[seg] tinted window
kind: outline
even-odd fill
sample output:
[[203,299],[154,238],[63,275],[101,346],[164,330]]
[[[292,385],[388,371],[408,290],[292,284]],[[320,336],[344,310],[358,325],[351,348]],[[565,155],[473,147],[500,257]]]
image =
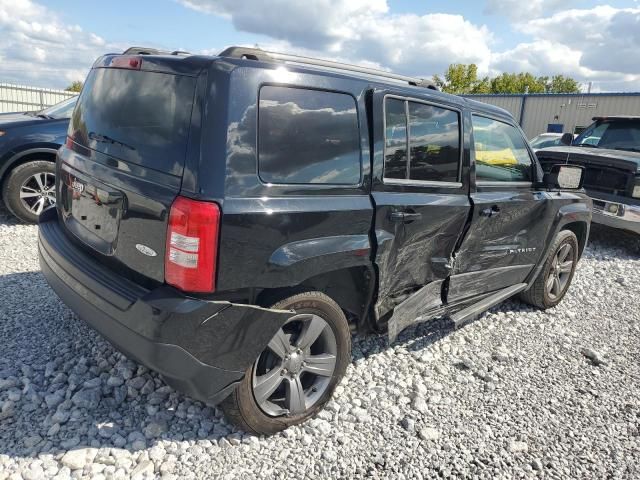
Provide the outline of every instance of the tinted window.
[[70,124],[69,132],[76,142],[109,155],[159,170],[176,173],[184,160],[189,129],[196,78],[168,74],[131,70],[99,68],[92,70],[87,79]]
[[523,137],[516,128],[506,123],[473,115],[473,131],[475,147],[476,167],[476,179],[483,181],[503,181],[507,182],[522,181],[531,181],[531,172],[532,166],[530,157]]
[[453,111],[421,103],[409,102],[409,131],[410,153],[410,176],[412,180],[452,182],[458,182],[458,169],[460,154],[459,146],[460,140],[458,114]]
[[385,156],[384,177],[392,179],[407,179],[407,122],[405,106],[405,101],[390,98],[385,100]]
[[581,134],[574,144],[595,146],[602,148],[636,151],[640,151],[640,121],[614,121],[597,123],[591,126]]
[[258,120],[259,166],[260,179],[268,183],[305,184],[344,184],[352,185],[360,183],[360,142],[356,104],[354,98],[346,94],[288,87],[264,86],[260,91]]
[[61,119],[70,118],[76,104],[77,97],[72,97],[48,108],[41,111],[40,114],[56,119]]
[[530,141],[531,148],[539,149],[554,146],[561,145],[561,140],[560,142],[561,136],[553,137],[541,135],[536,137]]

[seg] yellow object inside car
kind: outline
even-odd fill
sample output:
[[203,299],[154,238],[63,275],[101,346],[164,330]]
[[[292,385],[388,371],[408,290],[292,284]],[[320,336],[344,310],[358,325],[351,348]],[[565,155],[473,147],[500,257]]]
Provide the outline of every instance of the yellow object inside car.
[[499,150],[491,150],[486,148],[491,146],[489,146],[476,143],[476,162],[493,165],[514,165],[518,163],[513,151],[511,148],[507,148]]

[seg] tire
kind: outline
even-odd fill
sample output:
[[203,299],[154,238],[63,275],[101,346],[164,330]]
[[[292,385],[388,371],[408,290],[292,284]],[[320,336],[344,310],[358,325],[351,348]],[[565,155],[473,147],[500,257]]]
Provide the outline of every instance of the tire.
[[[17,166],[9,173],[2,186],[2,197],[5,205],[12,214],[22,221],[28,223],[36,223],[41,212],[50,206],[55,204],[55,163],[43,160],[35,160]],[[30,196],[21,199],[21,191]]]
[[[576,235],[572,232],[567,230],[562,230],[556,237],[550,249],[549,255],[545,262],[543,267],[538,276],[529,289],[521,293],[520,297],[524,302],[542,309],[547,309],[555,306],[561,302],[571,283],[577,265],[579,248]],[[568,249],[570,249],[571,258],[567,257],[556,267],[558,256],[563,254]],[[558,278],[558,289],[551,276],[555,276]],[[560,275],[564,274],[564,277],[557,277],[558,269],[560,269]],[[562,263],[565,263],[565,271],[562,271]],[[549,287],[553,283],[553,288]]]
[[[274,309],[295,310],[291,318],[278,332],[253,365],[248,368],[242,381],[233,393],[222,402],[220,406],[229,420],[243,430],[250,433],[270,435],[301,423],[317,414],[330,399],[337,385],[342,378],[351,359],[351,335],[346,317],[336,302],[321,292],[313,291],[293,295],[272,305]],[[305,370],[316,364],[320,358],[330,358],[332,354],[317,350],[333,345],[335,339],[335,348],[330,348],[335,354],[335,364],[330,375],[324,370],[320,376]],[[309,352],[303,352],[298,356],[295,345],[305,345],[305,339],[314,337],[311,326],[318,324],[317,317],[326,323],[314,342],[310,344]],[[287,399],[297,397],[291,393],[292,385],[302,385],[302,390],[293,389],[304,393],[304,404],[297,403],[299,412],[279,411],[296,402]],[[262,392],[269,399],[260,403],[257,399],[263,385],[260,380],[271,377],[273,385],[280,382],[275,391],[269,395]],[[274,353],[278,348],[271,349],[271,345],[280,345],[281,332],[285,333],[291,354],[279,356]],[[299,367],[294,360],[305,361]],[[272,368],[267,368],[268,362],[272,362]]]

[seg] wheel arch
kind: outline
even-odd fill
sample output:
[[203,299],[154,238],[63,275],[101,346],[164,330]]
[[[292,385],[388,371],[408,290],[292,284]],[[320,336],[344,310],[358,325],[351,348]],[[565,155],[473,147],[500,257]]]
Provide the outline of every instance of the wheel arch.
[[589,231],[589,227],[586,221],[577,221],[573,222],[567,223],[561,227],[560,231],[567,230],[572,232],[577,236],[579,249],[578,258],[581,258],[587,243]]
[[59,146],[52,145],[50,146],[42,146],[25,149],[15,153],[0,167],[0,185],[2,185],[12,170],[19,166],[32,161],[41,160],[55,162]]
[[566,230],[572,231],[578,239],[579,245],[579,258],[580,258],[588,241],[590,227],[592,202],[587,196],[582,196],[579,201],[575,201],[571,203],[560,206],[553,224],[549,231],[543,251],[540,256],[536,265],[529,275],[525,282],[527,283],[527,290],[531,287],[541,270],[548,256],[550,247],[556,237],[561,231]]
[[256,304],[265,307],[269,306],[289,296],[307,291],[319,291],[325,294],[335,301],[345,313],[350,324],[359,330],[367,330],[369,327],[367,323],[375,286],[375,273],[371,266],[353,266],[317,274],[308,278],[296,285],[285,287],[263,289],[256,297]]

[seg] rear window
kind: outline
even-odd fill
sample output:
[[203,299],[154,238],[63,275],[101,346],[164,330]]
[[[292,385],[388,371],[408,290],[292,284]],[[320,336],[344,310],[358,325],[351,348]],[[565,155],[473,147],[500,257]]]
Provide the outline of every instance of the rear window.
[[329,184],[352,185],[359,184],[361,175],[360,141],[356,103],[354,98],[348,94],[299,88],[272,86],[264,86],[260,89],[258,121],[258,158],[260,178],[266,183],[283,184]]
[[181,172],[186,150],[196,79],[191,77],[160,73],[131,70],[98,68],[91,71],[79,99],[70,124],[69,133],[75,142],[111,156],[158,170],[177,174]]

